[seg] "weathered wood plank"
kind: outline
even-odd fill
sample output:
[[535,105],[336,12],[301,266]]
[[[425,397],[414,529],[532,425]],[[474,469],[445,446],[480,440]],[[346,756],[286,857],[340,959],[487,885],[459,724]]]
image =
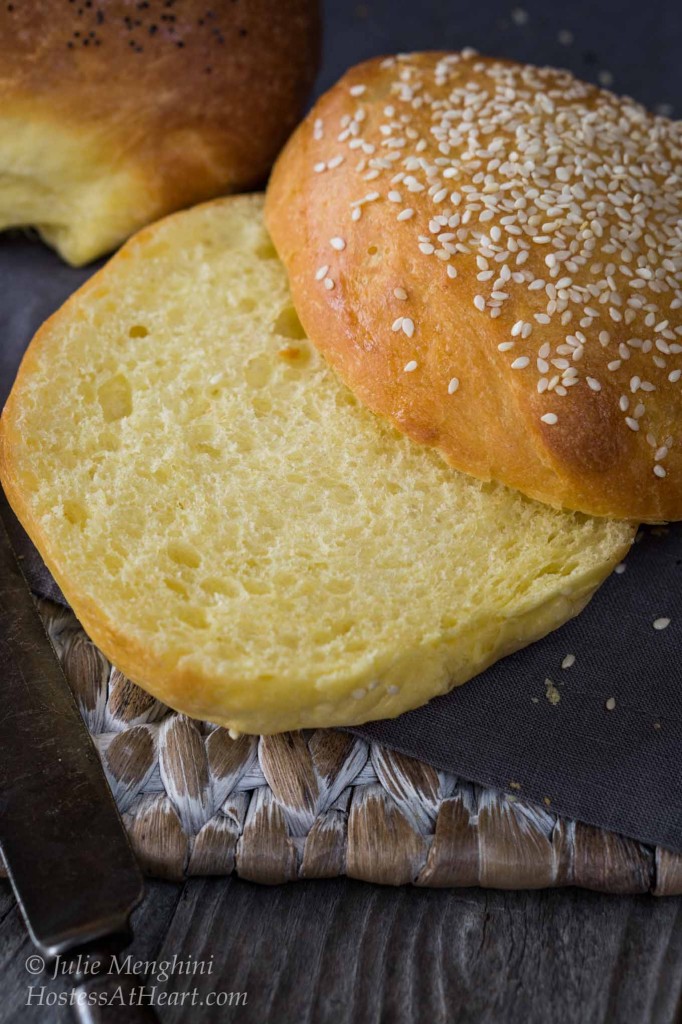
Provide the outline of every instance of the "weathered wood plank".
[[[182,992],[197,986],[200,999],[209,991],[247,992],[247,1005],[221,1012],[207,1007],[168,1007],[160,1012],[161,1024],[204,1024],[233,1017],[243,1024],[271,1022],[311,1024],[432,1024],[500,1024],[669,1024],[679,1019],[682,1008],[682,898],[616,897],[582,891],[499,892],[476,889],[442,890],[380,887],[347,879],[271,887],[259,886],[234,878],[194,879],[181,886],[157,881],[149,882],[145,902],[135,916],[136,939],[131,951],[138,957],[213,959],[213,974],[195,978],[179,976],[161,988]],[[0,974],[3,984],[0,1024],[24,1020],[66,1024],[70,1016],[58,1010],[27,1011],[24,1005],[28,978],[23,964],[31,949],[6,883],[0,883]]]

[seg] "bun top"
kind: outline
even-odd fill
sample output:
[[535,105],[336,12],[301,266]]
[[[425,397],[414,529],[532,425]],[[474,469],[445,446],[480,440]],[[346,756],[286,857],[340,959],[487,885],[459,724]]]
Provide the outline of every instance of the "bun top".
[[115,246],[143,224],[170,211],[233,190],[248,188],[263,182],[278,151],[298,119],[318,67],[319,17],[317,0],[237,0],[213,5],[201,0],[16,0],[0,4],[0,227],[33,224],[73,263],[83,262]]
[[682,517],[682,123],[651,115],[635,102],[576,80],[570,73],[463,53],[418,53],[370,61],[351,70],[318,103],[290,141],[277,164],[268,190],[267,219],[275,244],[289,270],[296,307],[308,335],[361,398],[415,440],[437,448],[453,466],[482,478],[495,478],[545,502],[589,513],[652,521]]

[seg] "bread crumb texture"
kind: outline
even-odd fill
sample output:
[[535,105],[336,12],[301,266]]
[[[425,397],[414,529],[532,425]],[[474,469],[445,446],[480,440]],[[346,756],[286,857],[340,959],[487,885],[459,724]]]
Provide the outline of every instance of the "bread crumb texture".
[[368,61],[349,70],[319,101],[287,145],[269,184],[266,215],[273,239],[289,273],[294,301],[309,336],[361,400],[418,442],[437,448],[451,465],[485,479],[497,479],[547,503],[594,514],[651,521],[682,518],[682,123],[651,114],[633,101],[580,81],[568,72],[482,57],[469,49],[458,53],[416,53]]
[[506,488],[460,474],[362,407],[308,343],[292,305],[285,272],[264,228],[260,195],[218,201],[169,218],[136,236],[47,322],[32,342],[2,418],[1,476],[12,504],[91,637],[123,672],[174,708],[246,733],[268,733],[305,726],[349,725],[398,714],[470,678],[497,658],[547,633],[578,611],[632,542],[630,525],[550,509]]

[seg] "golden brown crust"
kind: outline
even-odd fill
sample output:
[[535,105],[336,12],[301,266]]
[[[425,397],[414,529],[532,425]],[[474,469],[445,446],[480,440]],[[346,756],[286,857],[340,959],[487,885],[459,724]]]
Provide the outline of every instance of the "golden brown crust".
[[[42,181],[40,176],[46,148],[61,144],[51,130],[64,131],[63,147],[87,165],[78,169],[81,196],[89,185],[87,162],[91,162],[91,179],[128,172],[140,188],[128,185],[128,193],[117,197],[120,242],[129,233],[161,215],[226,192],[249,188],[263,181],[276,154],[299,117],[317,69],[319,52],[319,14],[317,0],[293,0],[285,5],[274,0],[253,0],[212,5],[199,0],[156,0],[143,4],[127,0],[99,0],[91,4],[39,0],[0,5],[0,118],[16,118],[45,132],[43,152],[16,154],[14,143],[5,147],[0,134],[0,186],[3,174],[36,177],[36,188],[49,188],[59,196],[60,181]],[[12,224],[11,211],[0,210],[0,226]],[[74,218],[85,214],[77,208],[78,197],[69,196]],[[80,249],[72,261],[81,262]],[[15,223],[23,223],[20,209]]]
[[296,307],[308,335],[363,401],[417,441],[438,448],[451,465],[482,478],[495,478],[547,503],[594,514],[653,521],[682,518],[682,262],[680,251],[682,125],[649,114],[636,104],[575,80],[569,73],[464,54],[429,53],[373,60],[352,69],[320,100],[284,149],[268,187],[266,218],[276,246],[288,270]]

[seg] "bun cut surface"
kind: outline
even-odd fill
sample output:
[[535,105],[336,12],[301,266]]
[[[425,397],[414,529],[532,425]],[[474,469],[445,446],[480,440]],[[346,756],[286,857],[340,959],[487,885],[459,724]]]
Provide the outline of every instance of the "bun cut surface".
[[175,215],[137,235],[43,326],[28,350],[0,424],[0,474],[10,501],[90,636],[123,672],[177,710],[243,731],[269,733],[306,726],[346,725],[396,715],[471,677],[500,656],[541,636],[578,612],[631,543],[630,525],[553,510],[504,487],[453,472],[436,454],[413,443],[359,404],[307,340],[293,310],[285,272],[264,229],[260,196],[230,198]]
[[437,449],[451,465],[479,478],[499,480],[549,504],[599,515],[651,521],[682,518],[682,123],[652,115],[636,103],[577,80],[567,72],[462,53],[418,53],[373,60],[351,69],[317,104],[293,136],[275,167],[267,193],[266,220],[289,275],[295,304],[309,337],[362,401],[416,441]]
[[0,4],[0,229],[32,225],[70,264],[83,264],[115,248],[134,231],[168,212],[232,191],[262,184],[278,151],[298,119],[317,70],[319,45],[318,0],[253,0],[210,4],[202,0],[98,0],[91,2],[59,0],[18,0]]

